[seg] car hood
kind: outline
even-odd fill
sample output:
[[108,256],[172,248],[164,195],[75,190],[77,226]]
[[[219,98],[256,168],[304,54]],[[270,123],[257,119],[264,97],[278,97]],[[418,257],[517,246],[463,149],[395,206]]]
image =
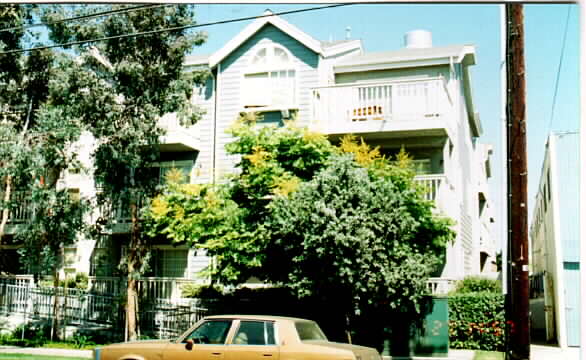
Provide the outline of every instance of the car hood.
[[352,351],[358,360],[380,360],[381,358],[379,353],[373,348],[362,346],[344,343],[331,342],[327,341],[303,341],[306,343],[314,345],[323,346],[340,349],[348,350]]

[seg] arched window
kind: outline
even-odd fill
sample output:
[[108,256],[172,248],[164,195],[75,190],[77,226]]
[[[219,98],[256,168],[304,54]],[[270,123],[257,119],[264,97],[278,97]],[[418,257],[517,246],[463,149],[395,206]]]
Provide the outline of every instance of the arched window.
[[269,44],[256,49],[244,74],[242,91],[244,107],[249,108],[268,108],[281,109],[290,108],[294,106],[296,102],[296,71],[292,56],[285,48],[275,44]]

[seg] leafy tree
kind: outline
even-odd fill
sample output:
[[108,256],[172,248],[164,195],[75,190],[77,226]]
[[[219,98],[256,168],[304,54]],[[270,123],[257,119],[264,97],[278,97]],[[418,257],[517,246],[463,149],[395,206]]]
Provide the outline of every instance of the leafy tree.
[[264,238],[264,225],[270,213],[267,207],[274,197],[291,193],[304,181],[310,180],[317,171],[324,166],[327,158],[337,151],[323,135],[289,125],[281,129],[269,126],[258,128],[244,120],[250,115],[245,115],[229,130],[236,140],[227,147],[228,153],[241,155],[241,161],[237,166],[240,170],[239,174],[220,184],[194,185],[182,185],[172,182],[166,192],[154,201],[148,215],[149,235],[154,236],[162,233],[176,243],[186,242],[206,250],[214,260],[214,266],[211,270],[212,278],[225,284],[237,284],[245,282],[252,276],[264,278],[266,256]]
[[[140,208],[144,198],[154,196],[158,180],[149,168],[159,158],[158,145],[164,132],[158,122],[159,118],[168,112],[176,112],[183,125],[192,125],[199,117],[199,113],[189,100],[195,83],[204,81],[206,74],[201,72],[183,72],[184,55],[205,41],[206,36],[202,33],[193,33],[180,27],[194,24],[193,6],[183,5],[157,5],[110,16],[95,17],[82,22],[55,22],[70,16],[95,13],[99,11],[125,9],[121,4],[100,6],[53,6],[44,12],[43,19],[51,23],[49,37],[56,42],[84,41],[99,38],[109,38],[104,41],[80,44],[72,49],[83,62],[79,73],[67,79],[63,100],[71,113],[77,115],[97,140],[98,144],[93,154],[94,164],[94,176],[103,191],[98,199],[101,204],[126,204],[132,219],[130,237],[123,265],[128,275],[127,306],[127,330],[130,339],[137,339],[137,280],[146,268],[145,260],[148,256],[148,239],[141,235]],[[175,29],[140,36],[119,37],[123,35],[160,30]]]
[[[3,121],[0,125],[0,183],[3,194],[0,204],[2,219],[0,223],[0,242],[3,237],[10,210],[28,203],[29,217],[24,225],[17,228],[15,238],[23,246],[20,250],[24,265],[33,272],[37,282],[40,272],[53,271],[55,287],[59,282],[59,271],[63,247],[73,243],[82,228],[81,224],[83,205],[79,198],[58,186],[58,181],[67,170],[80,167],[75,155],[70,147],[78,139],[81,132],[81,125],[75,117],[69,116],[65,108],[58,103],[61,95],[60,80],[67,74],[75,73],[77,64],[65,55],[55,54],[48,50],[38,50],[28,53],[18,52],[0,54],[0,96],[3,107]],[[31,46],[22,27],[32,19],[33,6],[11,5],[0,8],[1,22],[17,29],[0,32],[0,42],[3,51],[20,50],[24,44]],[[58,329],[59,314],[55,305],[52,330]]]
[[241,155],[240,172],[219,185],[180,185],[172,182],[166,193],[156,199],[149,213],[149,227],[151,235],[162,233],[177,242],[186,242],[196,247],[205,248],[214,260],[213,276],[224,284],[239,284],[254,276],[267,282],[287,287],[300,297],[311,296],[343,303],[348,318],[376,309],[387,313],[417,313],[423,296],[427,295],[426,281],[442,260],[447,242],[454,238],[450,220],[433,214],[433,203],[422,199],[421,190],[413,182],[414,173],[409,167],[408,155],[403,151],[398,165],[393,165],[378,152],[352,137],[343,139],[338,148],[331,145],[324,136],[288,125],[284,128],[260,127],[239,123],[230,131],[237,139],[226,148],[233,154]]

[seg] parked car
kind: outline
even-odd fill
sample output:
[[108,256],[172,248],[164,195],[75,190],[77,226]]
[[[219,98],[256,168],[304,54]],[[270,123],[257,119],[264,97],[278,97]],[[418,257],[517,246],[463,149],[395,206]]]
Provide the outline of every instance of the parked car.
[[226,315],[210,316],[201,320],[179,337],[173,340],[139,341],[114,344],[94,349],[94,360],[200,360],[206,359],[231,360],[249,360],[253,359],[282,360],[381,360],[380,354],[374,349],[367,347],[328,341],[316,322],[305,319],[271,316]]

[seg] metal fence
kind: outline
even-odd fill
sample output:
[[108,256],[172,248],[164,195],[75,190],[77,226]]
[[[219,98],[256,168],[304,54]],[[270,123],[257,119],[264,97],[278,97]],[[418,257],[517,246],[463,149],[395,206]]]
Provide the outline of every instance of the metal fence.
[[[73,326],[104,325],[111,326],[117,329],[123,329],[125,310],[125,299],[118,296],[95,295],[79,289],[23,286],[0,283],[0,316],[5,316],[22,313],[24,318],[31,320],[50,320],[54,317],[55,296],[57,296],[57,304],[61,320],[65,324]],[[170,300],[156,299],[151,301],[145,299],[140,304],[138,318],[142,331],[160,338],[166,338],[179,335],[191,325],[206,315],[207,310],[200,306],[199,300],[195,299]]]

